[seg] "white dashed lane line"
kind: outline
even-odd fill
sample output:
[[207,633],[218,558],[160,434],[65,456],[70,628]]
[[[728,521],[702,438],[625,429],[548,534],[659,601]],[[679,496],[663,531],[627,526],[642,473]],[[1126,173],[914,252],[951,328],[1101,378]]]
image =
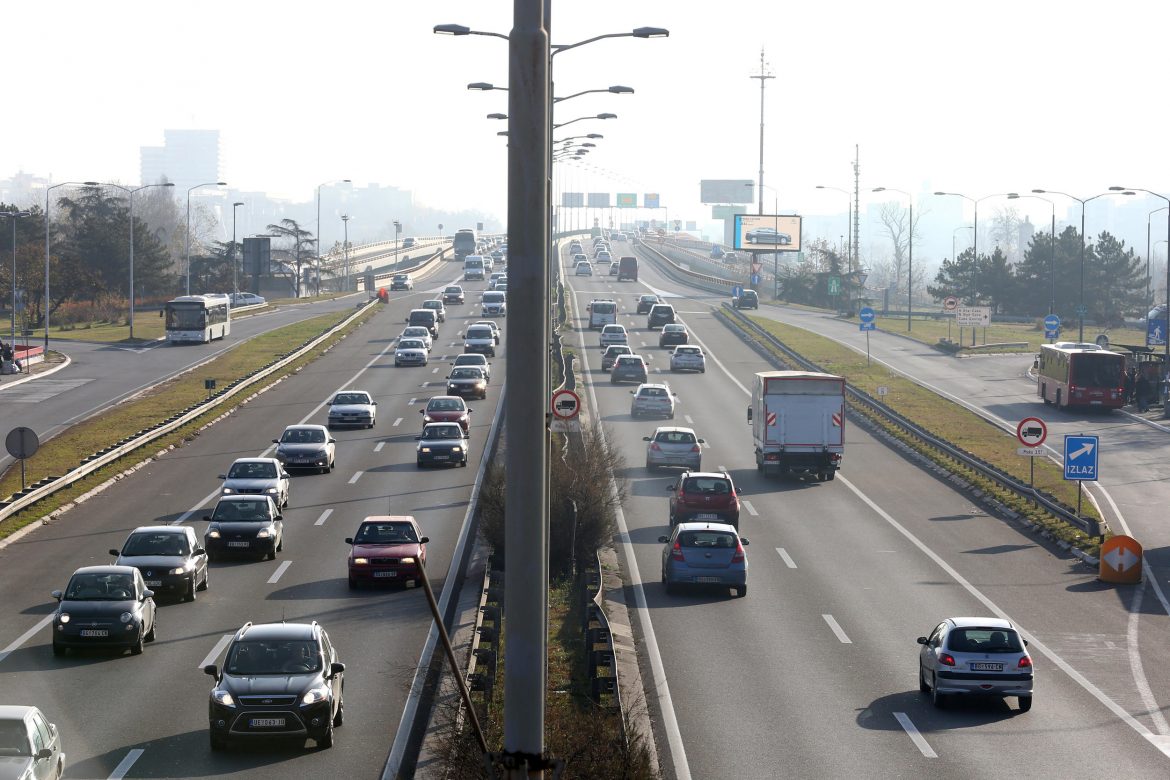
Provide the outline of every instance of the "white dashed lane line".
[[348,480],[348,484],[355,484],[359,480],[363,473],[363,471],[358,471]]
[[438,372],[440,368],[436,367],[432,369],[432,374],[434,374]]
[[230,642],[233,636],[232,634],[226,634],[219,639],[213,648],[200,664],[197,668],[201,670],[208,665],[215,663],[221,654]]
[[937,754],[922,735],[917,728],[906,714],[902,712],[893,712],[894,716],[915,745],[920,751],[924,757],[931,758],[938,758]]
[[[376,444],[374,448],[374,452],[380,452],[385,445],[385,441],[381,441]],[[398,419],[401,420],[401,418]]]
[[144,749],[136,748],[129,751],[125,757],[117,766],[108,777],[108,780],[121,780],[126,777],[133,765],[141,756],[144,752]]
[[53,613],[41,619],[36,625],[27,631],[0,652],[0,661],[2,661],[53,621]]
[[325,509],[313,525],[318,526],[323,525],[332,513],[334,509]]
[[780,556],[788,568],[792,569],[796,569],[797,565],[788,553],[784,548],[775,548],[777,552]]
[[755,516],[759,516],[758,512],[750,502],[745,500],[741,502],[745,508],[746,508],[750,515]]
[[408,401],[408,405],[412,405],[418,402],[419,398],[413,397]]
[[280,564],[274,573],[268,580],[268,584],[276,584],[284,573],[291,565],[293,561],[287,560]]
[[399,417],[393,422],[392,427],[396,427],[400,425],[404,418]]
[[693,425],[694,421],[690,415],[684,415],[684,418],[688,424]]
[[823,614],[822,617],[841,643],[846,644],[851,644],[852,642],[831,614]]

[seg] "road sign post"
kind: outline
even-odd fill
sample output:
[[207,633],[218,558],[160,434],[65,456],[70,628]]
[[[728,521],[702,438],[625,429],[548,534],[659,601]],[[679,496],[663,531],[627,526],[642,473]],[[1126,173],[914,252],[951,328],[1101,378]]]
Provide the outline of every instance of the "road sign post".
[[1077,480],[1078,488],[1078,496],[1077,511],[1079,517],[1082,507],[1082,482],[1087,481],[1097,481],[1099,477],[1098,473],[1099,455],[1099,437],[1092,435],[1066,435],[1064,442],[1064,480]]
[[1054,314],[1049,314],[1044,320],[1045,337],[1051,341],[1058,337],[1061,323],[1059,316]]
[[25,461],[36,453],[39,448],[39,438],[33,429],[21,426],[11,429],[6,437],[6,448],[11,457],[21,460],[21,491],[26,490],[26,478]]
[[1029,456],[1030,476],[1030,487],[1033,493],[1033,503],[1035,504],[1034,470],[1035,456],[1044,454],[1041,447],[1046,439],[1047,433],[1046,425],[1041,419],[1034,417],[1029,417],[1021,420],[1016,429],[1017,438],[1024,447],[1018,450],[1019,454]]
[[871,364],[870,351],[870,341],[869,332],[875,329],[876,312],[872,307],[866,306],[859,309],[860,330],[866,333],[866,338],[867,366]]

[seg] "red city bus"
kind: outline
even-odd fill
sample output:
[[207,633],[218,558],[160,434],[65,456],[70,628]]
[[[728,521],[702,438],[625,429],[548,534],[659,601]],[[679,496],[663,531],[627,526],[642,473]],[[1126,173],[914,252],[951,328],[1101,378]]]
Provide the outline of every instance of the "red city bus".
[[1125,404],[1124,383],[1125,356],[1091,343],[1058,342],[1042,345],[1037,362],[1037,392],[1046,404],[1054,403],[1059,407],[1098,407],[1110,409],[1121,408]]

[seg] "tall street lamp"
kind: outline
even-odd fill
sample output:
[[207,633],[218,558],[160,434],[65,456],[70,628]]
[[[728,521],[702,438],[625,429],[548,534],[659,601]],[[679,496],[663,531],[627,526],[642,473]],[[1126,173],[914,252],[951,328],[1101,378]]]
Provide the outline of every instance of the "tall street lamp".
[[954,228],[952,232],[952,253],[951,258],[953,262],[956,257],[956,235],[959,230],[972,230],[973,226],[959,226],[961,227]]
[[348,292],[350,285],[349,245],[348,236],[348,222],[351,218],[349,214],[344,214],[340,217],[343,222],[344,230],[343,249],[344,255],[345,277],[345,291]]
[[908,275],[907,286],[908,305],[907,318],[907,327],[908,333],[912,328],[912,293],[913,271],[913,237],[914,233],[913,198],[910,193],[898,189],[878,187],[871,190],[876,193],[885,191],[894,192],[907,196],[909,204]]
[[1147,312],[1153,308],[1153,302],[1151,286],[1152,282],[1151,267],[1151,221],[1152,215],[1160,211],[1167,210],[1170,206],[1163,206],[1148,213],[1147,222],[1147,282],[1146,299],[1145,303]]
[[16,236],[17,219],[30,217],[30,211],[14,211],[10,212],[0,212],[0,216],[8,217],[12,226],[12,268],[11,285],[12,289],[11,334],[11,345],[15,350],[16,340],[16,330],[15,326],[17,303],[17,247]]
[[320,296],[321,256],[322,258],[322,242],[320,233],[321,227],[321,187],[341,183],[352,183],[349,178],[344,179],[325,182],[318,185],[316,189],[317,213],[317,233],[316,237],[317,245],[317,268],[316,295]]
[[195,190],[205,187],[218,186],[226,186],[226,182],[211,182],[196,185],[187,189],[186,208],[185,250],[186,258],[186,283],[185,294],[189,296],[191,292],[190,284],[191,278],[191,227],[190,223],[191,217],[191,193]]
[[1035,195],[1022,195],[1013,192],[1008,194],[1008,199],[1031,198],[1043,200],[1051,205],[1051,221],[1050,234],[1051,238],[1050,255],[1050,299],[1049,314],[1055,314],[1055,273],[1054,269],[1055,265],[1056,242],[1055,231],[1055,204],[1052,200]]
[[593,116],[587,116],[579,117],[575,119],[552,125],[553,129],[557,129],[579,121],[594,119],[604,120],[617,118],[617,115],[612,113],[600,113]]
[[[1078,342],[1084,342],[1084,318],[1087,311],[1084,298],[1085,288],[1085,255],[1086,245],[1085,222],[1085,207],[1087,203],[1098,198],[1113,194],[1112,190],[1084,199],[1059,191],[1039,189],[1032,189],[1033,194],[1051,194],[1062,195],[1078,202],[1081,206],[1081,235],[1079,295],[1079,300],[1077,311],[1079,326]],[[1114,191],[1121,188],[1110,188]],[[1123,194],[1134,194],[1132,191]]]
[[394,220],[393,224],[395,232],[395,247],[394,251],[395,263],[395,271],[397,271],[400,263],[400,258],[398,253],[399,239],[399,235],[403,226],[399,220]]
[[46,357],[49,349],[50,305],[51,301],[50,294],[50,239],[51,235],[50,226],[50,194],[53,189],[64,186],[98,186],[99,182],[94,181],[72,182],[61,183],[47,187],[45,193],[45,209],[44,213],[45,225],[45,308],[43,316],[44,322],[44,342],[43,347]]
[[847,218],[847,231],[848,239],[846,249],[846,253],[850,267],[851,272],[855,263],[855,259],[853,255],[853,228],[851,214],[852,209],[853,193],[846,189],[833,186],[823,185],[816,185],[815,189],[833,190],[847,195],[848,201],[846,214]]
[[235,256],[236,240],[237,212],[237,208],[246,204],[243,202],[235,202],[232,204],[233,224],[232,241],[229,255],[232,267],[233,292],[239,292],[237,273],[237,264]]
[[135,300],[134,265],[134,218],[133,214],[134,194],[145,189],[159,187],[175,187],[173,182],[142,185],[135,188],[130,188],[115,184],[106,183],[102,185],[115,188],[127,193],[130,228],[129,263],[129,341],[134,339]]

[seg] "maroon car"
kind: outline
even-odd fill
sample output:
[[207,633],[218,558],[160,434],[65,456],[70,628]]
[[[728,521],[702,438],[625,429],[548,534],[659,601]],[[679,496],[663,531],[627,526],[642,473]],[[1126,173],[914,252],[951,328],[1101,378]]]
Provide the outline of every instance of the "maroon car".
[[419,562],[425,563],[427,537],[422,535],[420,527],[412,516],[368,516],[362,521],[354,537],[344,539],[351,547],[348,557],[348,588],[355,589],[363,583],[412,581],[416,584],[419,577]]
[[474,410],[468,408],[463,398],[458,396],[444,395],[431,398],[424,409],[419,410],[424,416],[424,424],[435,422],[458,422],[466,435],[469,431],[470,415]]
[[737,492],[730,476],[726,473],[687,471],[681,474],[678,481],[667,488],[671,493],[669,505],[669,520],[672,527],[679,523],[705,520],[730,524],[738,529],[740,506]]

